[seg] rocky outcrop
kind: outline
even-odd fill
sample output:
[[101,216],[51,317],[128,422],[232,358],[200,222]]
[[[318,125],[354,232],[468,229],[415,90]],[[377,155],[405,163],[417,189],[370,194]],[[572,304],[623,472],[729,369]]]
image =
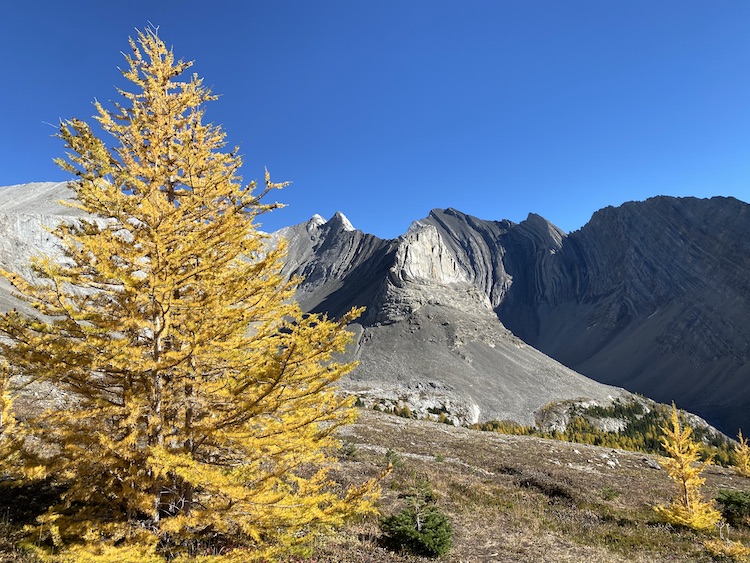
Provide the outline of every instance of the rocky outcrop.
[[498,319],[493,302],[504,294],[495,282],[509,287],[511,278],[494,258],[511,223],[483,224],[453,210],[433,211],[428,218],[414,223],[406,234],[393,241],[383,241],[357,231],[341,229],[334,217],[328,221],[317,218],[278,233],[288,241],[287,275],[301,275],[306,279],[300,288],[301,301],[312,310],[331,313],[359,304],[369,308],[359,324],[353,327],[356,337],[348,356],[360,363],[341,385],[358,396],[367,404],[381,403],[386,407],[406,406],[419,416],[446,416],[455,422],[466,423],[496,419],[534,425],[536,412],[554,402],[592,400],[605,404],[626,394],[623,390],[595,382],[554,361],[513,335]]
[[[363,323],[365,333],[388,323],[426,323],[415,320],[426,306],[452,307],[463,315],[486,315],[490,310],[513,335],[567,366],[594,379],[692,410],[733,435],[738,427],[750,428],[750,415],[745,407],[750,401],[748,346],[750,331],[745,321],[750,310],[750,227],[748,205],[733,198],[702,199],[661,197],[599,210],[585,227],[568,235],[536,214],[519,223],[480,220],[453,209],[434,210],[396,241],[379,241],[376,266],[365,266],[370,250],[362,249],[358,268],[366,272],[367,290],[360,294],[349,273],[344,277],[348,304],[365,303],[371,308]],[[308,253],[305,260],[326,262],[318,252]],[[368,236],[348,230],[342,240]],[[447,325],[460,324],[457,317],[448,315]],[[319,310],[324,310],[322,299],[317,300]]]
[[[18,185],[0,188],[0,268],[20,273],[26,276],[31,274],[30,257],[40,254],[53,256],[59,253],[57,239],[48,232],[64,219],[73,220],[82,214],[79,210],[65,206],[60,202],[70,199],[71,194],[65,182],[52,183],[48,182]],[[26,304],[13,297],[11,285],[3,277],[0,281],[0,310],[4,311],[14,307],[30,311]]]
[[337,213],[328,221],[317,215],[307,222],[280,230],[272,234],[273,241],[283,238],[287,244],[287,257],[284,271],[287,276],[298,276],[303,280],[298,288],[297,298],[305,310],[324,312],[337,317],[354,307],[367,307],[366,317],[375,315],[374,298],[381,290],[397,247],[395,241],[383,240],[355,229],[342,213]]

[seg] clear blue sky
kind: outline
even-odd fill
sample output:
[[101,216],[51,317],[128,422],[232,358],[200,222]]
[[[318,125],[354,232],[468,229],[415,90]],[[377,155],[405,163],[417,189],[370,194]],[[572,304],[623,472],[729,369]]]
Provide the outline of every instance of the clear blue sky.
[[323,0],[253,1],[137,0],[119,1],[5,0],[0,9],[0,47],[4,55],[0,93],[0,185],[67,179],[50,161],[64,152],[61,141],[52,137],[59,118],[89,118],[94,112],[91,101],[116,100],[128,35],[152,22],[179,57],[196,61],[194,69],[221,98],[207,107],[209,120],[220,124],[245,156],[244,178],[261,178],[266,165],[275,179],[294,183],[276,196],[289,206],[263,219],[267,231],[306,220],[315,212],[329,218],[337,209],[345,213],[356,227],[382,237],[395,237],[433,208],[453,207],[485,219],[522,221],[529,212],[539,213],[568,232],[582,226],[598,208],[662,194],[699,196],[730,195],[750,202],[750,3],[746,0],[555,0]]

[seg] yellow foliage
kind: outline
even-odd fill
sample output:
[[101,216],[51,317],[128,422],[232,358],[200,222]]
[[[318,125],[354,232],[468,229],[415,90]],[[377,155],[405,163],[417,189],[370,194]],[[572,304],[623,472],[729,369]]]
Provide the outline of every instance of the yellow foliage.
[[50,554],[40,549],[32,547],[32,551],[42,561],[48,561],[52,563],[163,563],[165,559],[156,552],[156,546],[152,544],[132,544],[116,547],[110,544],[103,544],[88,543],[84,544],[76,544],[69,546],[63,551]]
[[750,446],[747,441],[743,436],[741,430],[738,433],[738,443],[735,447],[735,469],[738,474],[745,477],[750,477]]
[[703,545],[712,556],[733,561],[747,561],[750,557],[750,548],[739,542],[726,539],[718,539],[712,538],[704,541]]
[[676,485],[678,491],[669,506],[656,506],[655,510],[665,518],[668,522],[702,531],[711,531],[722,516],[710,503],[703,501],[700,489],[705,480],[700,475],[706,465],[698,462],[699,458],[700,445],[691,439],[692,431],[690,427],[681,424],[677,409],[673,403],[669,424],[662,427],[664,435],[662,439],[663,447],[670,457],[661,462]]
[[10,377],[7,365],[3,362],[0,366],[0,468],[6,467],[9,463],[9,458],[14,455],[16,447],[14,437],[16,433],[16,429],[17,423],[12,411],[12,395],[10,389]]
[[114,147],[107,147],[82,120],[72,119],[61,124],[60,134],[69,151],[58,163],[77,178],[70,185],[76,197],[72,204],[91,217],[58,226],[54,232],[62,241],[62,261],[41,257],[33,261],[34,279],[4,272],[20,296],[38,312],[35,318],[14,311],[0,316],[0,348],[12,374],[47,382],[70,394],[69,407],[24,421],[23,435],[56,447],[56,455],[43,458],[26,453],[29,466],[68,482],[60,503],[42,517],[35,532],[63,549],[60,558],[101,561],[157,557],[154,546],[161,545],[171,556],[199,554],[197,548],[275,553],[305,545],[314,534],[338,525],[349,515],[370,511],[377,488],[373,481],[344,492],[328,478],[337,428],[354,420],[353,400],[338,393],[334,384],[354,366],[335,362],[332,355],[343,350],[350,336],[345,327],[362,311],[354,310],[338,320],[303,313],[293,298],[296,281],[286,281],[281,271],[284,245],[271,246],[254,221],[280,204],[262,202],[262,196],[285,185],[272,182],[266,171],[264,189],[242,184],[238,172],[242,162],[236,151],[222,152],[225,134],[216,126],[202,124],[203,104],[215,98],[196,75],[184,82],[179,79],[192,63],[177,60],[151,28],[132,41],[124,76],[136,87],[112,113],[96,102],[98,125],[115,139]]

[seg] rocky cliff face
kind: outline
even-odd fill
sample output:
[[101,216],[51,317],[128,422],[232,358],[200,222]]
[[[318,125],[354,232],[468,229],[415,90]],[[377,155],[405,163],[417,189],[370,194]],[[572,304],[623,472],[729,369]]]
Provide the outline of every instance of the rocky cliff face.
[[396,241],[386,241],[354,229],[342,214],[338,213],[328,221],[317,215],[306,223],[283,229],[272,234],[273,242],[283,237],[288,245],[285,272],[288,276],[296,275],[303,279],[296,296],[306,310],[324,311],[333,316],[339,316],[355,306],[368,306],[368,316],[375,314],[371,307],[374,297],[380,290],[396,249]]
[[[622,390],[595,382],[556,362],[522,341],[503,326],[494,310],[512,281],[501,262],[494,258],[503,249],[499,242],[513,224],[480,222],[452,210],[432,212],[428,218],[414,223],[405,235],[388,242],[340,226],[344,223],[338,216],[325,223],[320,217],[277,233],[287,239],[289,246],[287,273],[305,276],[299,292],[303,304],[315,311],[334,313],[354,305],[367,305],[368,311],[354,328],[357,337],[349,355],[360,364],[341,385],[371,404],[381,402],[386,406],[406,405],[420,416],[442,413],[457,422],[503,419],[531,425],[542,408],[553,402],[591,400],[604,404],[627,394]],[[563,235],[554,229],[552,239],[559,239]]]
[[[523,315],[510,298],[500,306],[499,316],[508,327],[527,342],[578,371],[603,382],[614,383],[664,402],[675,401],[678,405],[699,413],[731,434],[750,427],[750,378],[748,314],[750,310],[750,206],[732,198],[695,199],[661,197],[598,211],[586,226],[564,238],[556,263],[528,272],[531,279],[519,293],[530,306]],[[552,288],[546,292],[532,290],[535,283]],[[549,284],[548,277],[553,276],[560,283]]]
[[[69,198],[70,194],[65,183],[33,183],[0,188],[0,268],[21,273],[26,276],[31,274],[30,261],[31,256],[42,254],[53,256],[57,253],[57,240],[47,231],[63,219],[71,220],[82,214],[79,210],[64,206],[60,202]],[[10,285],[5,279],[0,279],[0,310],[7,310],[11,308],[28,309],[26,305],[11,296],[12,292]]]
[[[372,340],[379,324],[412,323],[414,335],[439,317],[429,307],[452,312],[440,317],[447,327],[476,325],[482,335],[505,331],[507,338],[515,337],[586,376],[695,411],[733,435],[739,427],[750,428],[750,414],[745,407],[750,401],[748,346],[750,328],[745,321],[750,311],[750,216],[749,205],[731,198],[709,199],[659,197],[597,212],[586,226],[568,236],[543,218],[532,214],[519,225],[508,221],[483,221],[452,209],[434,210],[396,241],[382,241],[359,254],[359,270],[367,272],[367,291],[360,294],[350,274],[340,279],[346,286],[347,304],[363,303],[370,307],[362,328]],[[404,355],[403,365],[422,379],[435,372],[434,367],[420,371],[413,362],[420,340],[415,340],[392,356]],[[319,252],[308,252],[303,260],[291,258],[296,268],[327,262]],[[394,328],[393,342],[416,338],[406,331]],[[368,237],[355,231],[345,231],[343,241]],[[455,335],[444,334],[445,343],[455,341]],[[487,324],[481,319],[495,318],[501,323]],[[492,377],[498,370],[489,369],[482,377]],[[370,267],[367,251],[377,257]],[[531,383],[528,392],[540,393]],[[320,298],[316,308],[326,310]],[[339,238],[328,228],[328,237]]]

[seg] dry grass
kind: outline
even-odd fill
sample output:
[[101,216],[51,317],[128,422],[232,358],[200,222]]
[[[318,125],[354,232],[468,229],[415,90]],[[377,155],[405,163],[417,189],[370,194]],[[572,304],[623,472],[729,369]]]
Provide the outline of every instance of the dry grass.
[[[475,431],[363,411],[357,423],[343,431],[346,444],[342,471],[369,475],[390,460],[395,462],[394,470],[383,484],[382,512],[389,514],[399,509],[398,495],[416,475],[425,475],[440,498],[439,507],[450,516],[454,529],[454,549],[439,561],[462,562],[642,562],[714,561],[701,544],[705,537],[688,530],[679,530],[660,522],[652,507],[656,503],[668,503],[674,491],[666,472],[649,467],[645,459],[656,459],[644,454],[541,439]],[[714,466],[707,468],[704,495],[713,498],[719,488],[750,489],[750,479],[738,477],[729,469]],[[330,548],[318,551],[318,561],[361,560]],[[372,561],[423,561],[399,554],[381,553]],[[358,536],[360,551],[362,544],[377,548],[377,530]],[[750,543],[750,530],[732,531],[732,539]],[[342,537],[355,538],[346,529],[336,542],[343,545]]]
[[[645,460],[654,456],[523,436],[503,435],[396,417],[363,410],[358,422],[342,431],[341,463],[335,477],[343,483],[361,481],[363,477],[376,475],[390,462],[394,468],[382,485],[381,511],[388,515],[399,510],[403,501],[398,496],[412,484],[415,476],[426,476],[439,499],[438,506],[450,517],[454,530],[454,548],[438,562],[574,562],[601,563],[624,562],[709,562],[713,560],[701,543],[707,538],[688,530],[679,530],[660,522],[651,506],[669,502],[673,489],[666,472],[649,467]],[[419,562],[428,560],[405,553],[392,553],[379,545],[379,520],[374,517],[351,523],[335,537],[318,538],[313,556],[304,563]],[[21,490],[26,499],[0,499],[0,562],[29,563],[31,559],[14,548],[21,520],[32,517],[33,509],[19,512],[11,506],[43,506],[43,498],[31,501],[35,491]],[[705,496],[714,497],[719,488],[750,489],[750,479],[736,476],[729,468],[711,467],[706,471]],[[750,530],[731,530],[731,538],[750,545]]]

